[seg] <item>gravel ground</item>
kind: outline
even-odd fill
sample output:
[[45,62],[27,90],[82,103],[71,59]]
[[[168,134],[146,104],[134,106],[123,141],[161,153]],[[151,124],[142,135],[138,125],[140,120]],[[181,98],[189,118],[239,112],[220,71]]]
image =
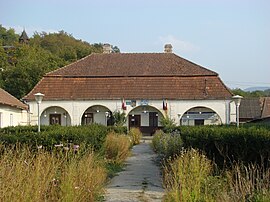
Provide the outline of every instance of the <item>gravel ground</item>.
[[157,155],[153,152],[150,146],[151,141],[151,137],[143,137],[141,144],[134,146],[132,150],[132,155],[128,158],[126,162],[126,166],[122,172],[121,172],[111,180],[111,183],[107,186],[107,190],[105,198],[105,201],[112,202],[158,202],[162,201],[162,197],[164,193],[164,189],[162,188],[162,184],[161,175],[159,167],[156,162]]

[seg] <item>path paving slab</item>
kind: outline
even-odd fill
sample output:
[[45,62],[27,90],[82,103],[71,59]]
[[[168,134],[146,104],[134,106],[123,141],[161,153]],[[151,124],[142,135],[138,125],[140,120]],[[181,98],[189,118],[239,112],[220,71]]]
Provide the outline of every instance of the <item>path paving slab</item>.
[[107,187],[107,193],[106,191],[105,201],[112,202],[158,202],[162,201],[164,190],[162,186],[162,182],[160,169],[157,163],[157,155],[155,154],[150,146],[151,138],[147,137],[143,137],[141,144],[134,146],[132,150],[132,154],[126,161],[126,167],[116,176],[112,179],[110,183]]

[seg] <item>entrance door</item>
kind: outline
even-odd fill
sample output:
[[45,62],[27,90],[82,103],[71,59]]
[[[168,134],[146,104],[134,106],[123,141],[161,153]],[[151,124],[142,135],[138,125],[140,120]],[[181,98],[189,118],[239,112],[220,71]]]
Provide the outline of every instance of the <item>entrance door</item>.
[[55,124],[61,125],[61,114],[50,114],[50,125],[57,125]]
[[204,125],[204,119],[195,119],[194,122],[195,122],[195,126],[200,125]]
[[141,116],[139,115],[129,115],[129,125],[130,129],[132,127],[140,127],[141,125]]
[[82,125],[88,125],[93,123],[94,121],[93,117],[93,113],[84,113],[83,117],[82,118]]
[[158,113],[156,112],[149,112],[149,126],[152,127],[158,127]]

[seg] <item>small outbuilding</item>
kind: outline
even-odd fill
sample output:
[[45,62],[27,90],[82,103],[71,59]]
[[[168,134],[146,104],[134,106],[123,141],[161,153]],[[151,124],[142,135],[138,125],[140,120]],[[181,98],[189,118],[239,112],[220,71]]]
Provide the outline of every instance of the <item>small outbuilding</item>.
[[28,106],[23,103],[13,96],[7,92],[0,88],[0,128],[11,126],[26,125],[29,123],[28,118],[28,114],[27,109],[28,111]]

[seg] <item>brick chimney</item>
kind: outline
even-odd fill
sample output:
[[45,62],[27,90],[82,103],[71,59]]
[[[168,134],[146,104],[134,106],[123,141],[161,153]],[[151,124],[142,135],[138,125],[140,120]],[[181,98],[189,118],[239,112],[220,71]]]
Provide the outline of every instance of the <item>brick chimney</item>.
[[170,44],[165,44],[164,49],[164,53],[172,53],[172,45]]
[[103,53],[112,53],[112,48],[110,44],[106,43],[103,45]]

